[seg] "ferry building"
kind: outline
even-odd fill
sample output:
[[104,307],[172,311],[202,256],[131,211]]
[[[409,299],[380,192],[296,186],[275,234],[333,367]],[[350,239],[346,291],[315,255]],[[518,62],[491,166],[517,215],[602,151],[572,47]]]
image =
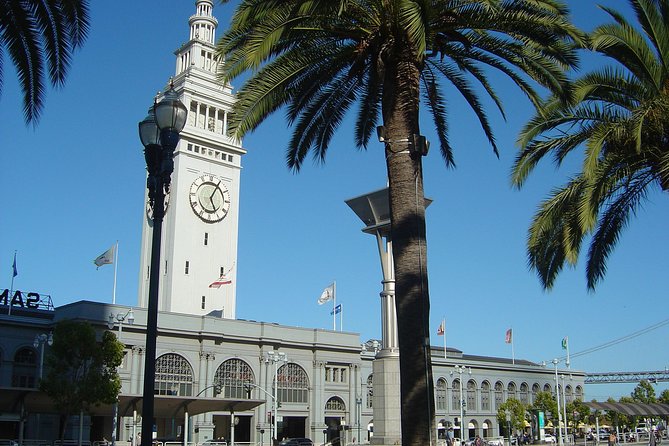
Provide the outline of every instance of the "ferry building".
[[[184,31],[189,30],[187,42],[177,49],[175,73],[170,82],[188,110],[188,119],[174,156],[174,171],[163,224],[155,385],[155,438],[160,441],[201,443],[220,438],[244,444],[269,444],[272,439],[308,437],[315,443],[345,443],[400,444],[399,356],[394,325],[394,290],[385,288],[381,295],[382,332],[377,340],[361,340],[357,333],[297,327],[236,319],[236,273],[239,197],[242,161],[246,152],[240,142],[227,136],[227,120],[235,98],[230,85],[222,88],[216,80],[214,50],[218,21],[213,14],[213,0],[196,0],[194,14],[185,21]],[[152,228],[151,209],[147,206],[143,227],[137,306],[131,308],[85,300],[54,308],[50,297],[25,290],[6,290],[0,297],[0,438],[27,444],[44,444],[58,438],[58,417],[50,398],[36,390],[55,323],[68,319],[90,322],[97,331],[113,330],[126,349],[119,373],[123,384],[117,407],[102,405],[70,419],[66,437],[92,442],[111,439],[115,430],[117,443],[135,444],[140,431]],[[456,437],[500,436],[500,421],[496,417],[498,406],[511,397],[530,404],[538,391],[556,392],[555,369],[524,360],[478,356],[451,348],[433,347],[432,356],[436,408],[435,421],[440,437],[452,426]],[[584,372],[560,369],[559,392],[566,400],[583,399]],[[217,209],[202,212],[202,195],[221,197],[209,204]],[[218,288],[210,287],[213,278],[223,276],[228,280]],[[388,244],[387,234],[377,233],[379,240]],[[383,198],[382,190],[369,195]],[[393,275],[382,262],[383,273]]]

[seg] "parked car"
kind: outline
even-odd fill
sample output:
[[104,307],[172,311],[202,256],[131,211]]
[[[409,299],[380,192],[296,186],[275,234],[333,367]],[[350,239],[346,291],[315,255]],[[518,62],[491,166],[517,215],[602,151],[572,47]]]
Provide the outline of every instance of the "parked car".
[[556,437],[551,434],[545,434],[544,438],[544,442],[547,443],[556,443]]
[[486,440],[486,444],[489,446],[504,446],[505,442],[503,437],[493,437]]
[[311,439],[307,438],[289,438],[283,440],[278,444],[281,446],[314,446],[313,442]]

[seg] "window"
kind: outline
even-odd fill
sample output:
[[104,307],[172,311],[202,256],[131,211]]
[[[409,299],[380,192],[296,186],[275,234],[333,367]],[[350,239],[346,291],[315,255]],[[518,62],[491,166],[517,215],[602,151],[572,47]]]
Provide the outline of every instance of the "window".
[[193,370],[187,360],[178,354],[171,353],[163,355],[156,359],[155,388],[155,393],[159,395],[167,395],[192,396],[193,382]]
[[26,347],[17,351],[14,358],[14,364],[12,376],[12,387],[36,388],[37,361],[37,354],[35,350],[31,348]]
[[529,398],[528,394],[529,392],[528,391],[529,387],[527,383],[521,383],[520,390],[520,401],[525,405],[529,404],[528,398]]
[[490,404],[490,383],[486,381],[485,380],[482,384],[481,389],[481,409],[485,411],[489,411],[491,409]]
[[253,384],[255,380],[251,366],[242,360],[235,358],[226,361],[220,365],[214,376],[214,383],[219,384],[221,388],[222,397],[229,398],[245,399],[249,398],[249,393],[244,386],[246,384]]
[[201,309],[203,309],[203,311],[206,307],[206,297],[204,296],[202,296],[201,305]]
[[187,276],[189,273],[189,261],[186,261],[185,264],[184,272]]
[[502,383],[498,381],[495,385],[495,409],[499,409],[499,408],[503,403],[503,385]]
[[466,403],[467,410],[476,410],[476,382],[470,379],[467,383],[466,397],[467,399]]
[[452,409],[456,410],[460,410],[461,401],[460,386],[460,381],[456,378],[452,383]]
[[443,378],[439,378],[436,384],[436,406],[437,410],[447,410],[447,381]]
[[346,408],[344,403],[342,399],[338,397],[331,397],[326,403],[325,407],[325,411],[330,411],[345,412]]
[[373,376],[374,375],[370,374],[367,379],[367,398],[366,407],[369,409],[373,408]]
[[205,232],[204,235],[204,241],[203,239],[204,246],[207,246],[208,244],[208,233]]
[[516,388],[516,386],[514,382],[510,382],[507,387],[507,400],[511,398],[516,399],[517,399]]
[[309,384],[306,372],[298,365],[293,363],[289,363],[280,367],[278,371],[278,375],[277,398],[279,402],[292,403],[308,403],[308,392]]

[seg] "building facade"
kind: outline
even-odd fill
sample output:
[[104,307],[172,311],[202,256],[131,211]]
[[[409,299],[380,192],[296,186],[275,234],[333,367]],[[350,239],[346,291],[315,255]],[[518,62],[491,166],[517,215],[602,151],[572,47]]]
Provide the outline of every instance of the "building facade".
[[[236,273],[239,194],[243,149],[241,143],[227,136],[227,120],[235,98],[231,88],[216,83],[214,49],[217,21],[213,14],[213,0],[196,0],[196,12],[188,20],[189,40],[176,51],[176,71],[170,82],[188,110],[188,120],[175,153],[175,167],[163,227],[155,385],[157,403],[167,408],[172,402],[182,409],[198,399],[210,401],[210,409],[183,416],[165,409],[155,418],[156,439],[198,442],[222,438],[245,444],[264,444],[274,438],[309,437],[316,443],[365,442],[373,440],[375,417],[385,433],[393,431],[384,425],[398,423],[384,418],[400,392],[393,392],[387,377],[399,376],[395,372],[384,375],[388,346],[374,340],[362,342],[357,333],[295,327],[236,319]],[[122,387],[118,408],[117,440],[133,443],[139,430],[144,358],[152,223],[149,207],[143,224],[137,308],[133,308],[133,323],[127,318],[130,308],[101,303],[82,301],[54,308],[49,297],[6,290],[0,299],[0,439],[49,441],[57,438],[58,418],[51,403],[36,390],[49,348],[49,335],[60,320],[72,319],[91,323],[98,332],[113,329],[126,349],[119,371]],[[511,397],[530,404],[538,391],[556,391],[554,369],[526,361],[468,355],[455,349],[432,349],[436,407],[435,420],[440,437],[452,426],[457,437],[498,436],[501,430],[496,416],[499,406]],[[115,415],[111,407],[92,407],[84,414],[81,430],[78,417],[72,418],[67,437],[77,439],[80,430],[83,438],[94,441],[113,438]],[[561,370],[566,401],[583,397],[584,372]],[[218,400],[229,403],[228,409],[213,404]],[[218,279],[226,284],[217,288],[209,286]],[[460,405],[466,402],[463,418]]]

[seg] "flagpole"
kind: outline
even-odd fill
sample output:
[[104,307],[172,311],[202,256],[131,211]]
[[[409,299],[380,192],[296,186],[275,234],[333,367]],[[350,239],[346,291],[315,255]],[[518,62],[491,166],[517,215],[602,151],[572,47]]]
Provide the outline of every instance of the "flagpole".
[[446,340],[446,330],[445,321],[445,317],[443,317],[442,322],[444,331],[443,335],[444,339],[444,359],[448,358],[447,357]]
[[8,315],[11,315],[12,303],[13,291],[14,279],[17,274],[16,271],[16,260],[17,250],[15,250],[13,263],[12,266],[12,275],[10,288],[10,292],[8,298]]
[[333,284],[333,331],[336,331],[336,311],[335,313],[336,305],[336,281],[334,281]]
[[566,343],[566,351],[567,349],[566,364],[567,368],[570,368],[570,364],[569,349],[569,341],[568,336],[565,337]]
[[113,289],[112,300],[112,304],[115,304],[116,298],[117,275],[118,255],[118,249],[119,245],[118,240],[117,240],[115,248],[114,257],[114,274]]
[[513,329],[511,329],[511,338],[512,356],[512,364],[516,365],[515,364],[515,360],[514,345],[514,340]]
[[340,331],[343,331],[343,306],[344,305],[340,304]]

